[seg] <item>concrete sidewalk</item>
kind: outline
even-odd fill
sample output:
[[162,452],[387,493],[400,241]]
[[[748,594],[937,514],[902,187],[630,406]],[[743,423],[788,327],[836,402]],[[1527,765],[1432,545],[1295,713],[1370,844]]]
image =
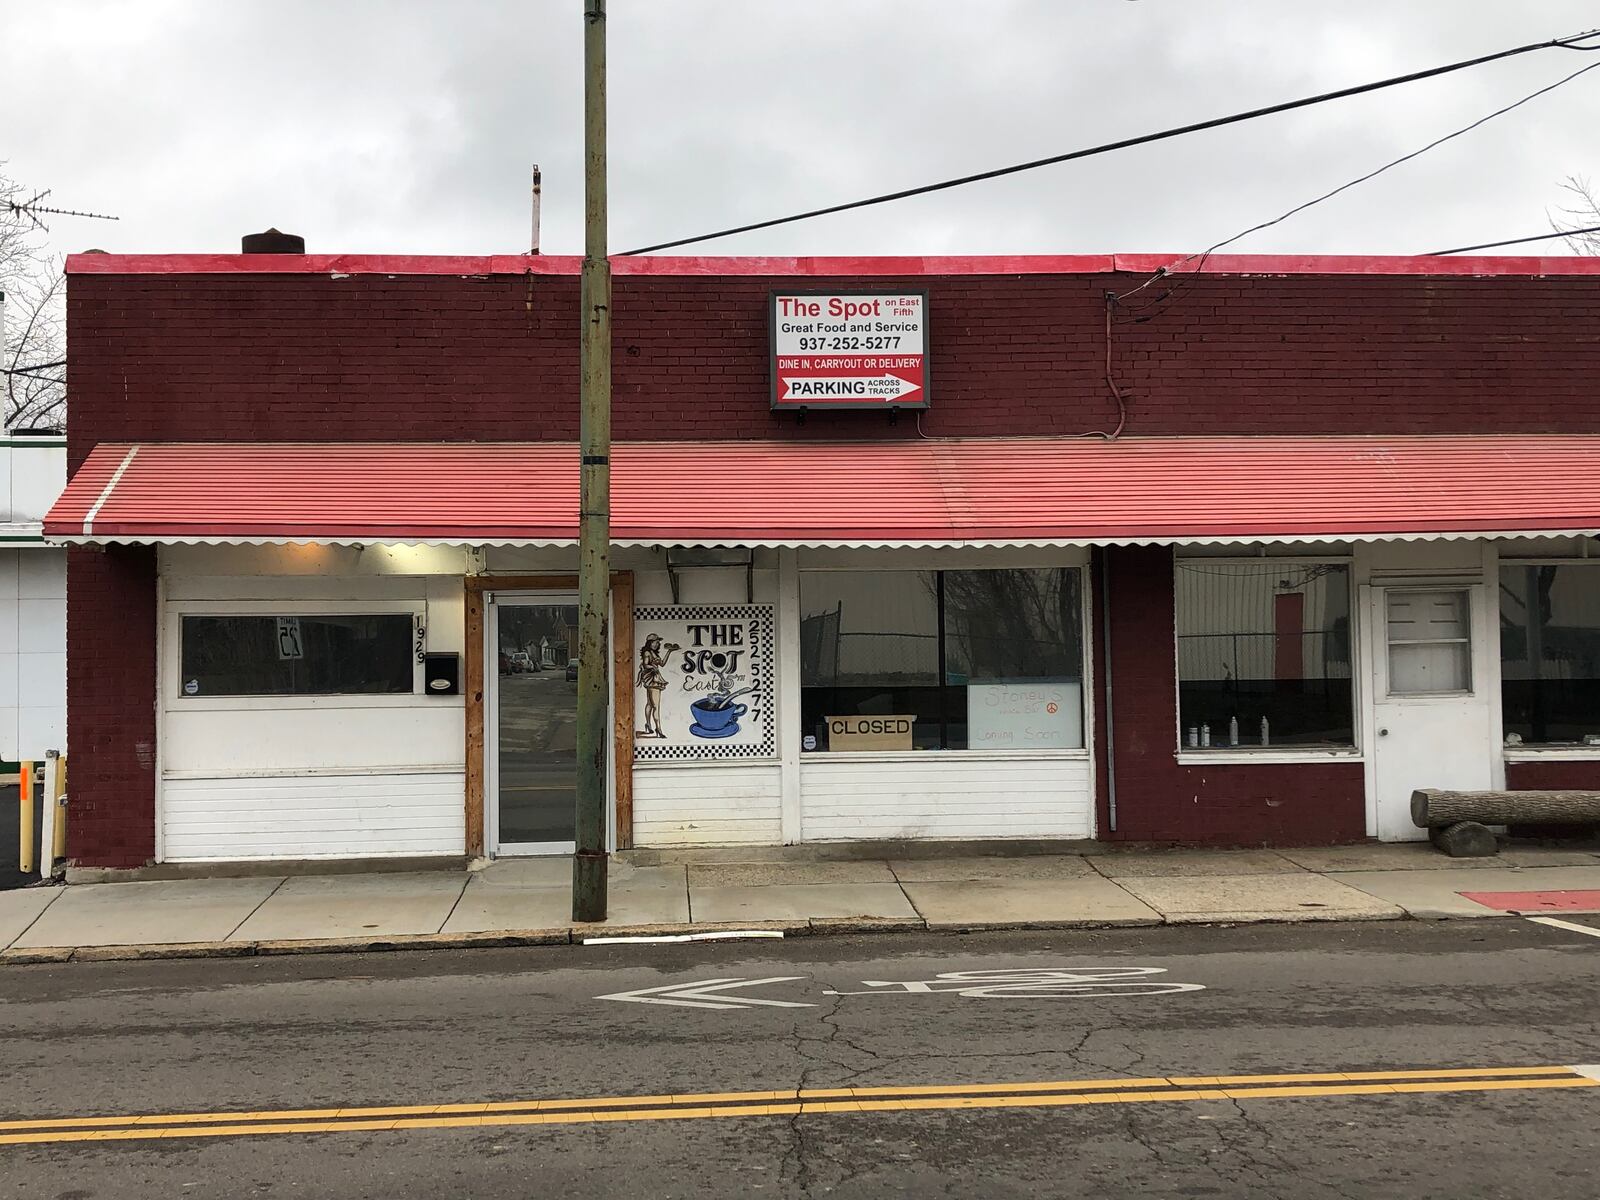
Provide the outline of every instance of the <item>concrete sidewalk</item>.
[[1600,849],[1510,848],[1495,859],[1455,860],[1420,844],[1267,851],[1105,851],[1098,854],[862,861],[734,861],[687,854],[676,865],[613,865],[609,921],[589,926],[570,921],[570,865],[567,859],[505,859],[473,871],[197,879],[43,887],[0,893],[0,962],[287,953],[410,947],[563,943],[594,936],[691,933],[754,928],[799,933],[905,928],[946,930],[1504,916],[1509,912],[1600,913]]

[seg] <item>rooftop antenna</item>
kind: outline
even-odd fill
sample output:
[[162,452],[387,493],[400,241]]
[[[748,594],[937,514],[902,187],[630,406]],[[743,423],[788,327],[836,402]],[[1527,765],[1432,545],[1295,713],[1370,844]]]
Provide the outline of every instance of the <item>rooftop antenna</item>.
[[542,178],[539,164],[533,164],[532,169],[531,194],[531,224],[532,234],[530,254],[535,256],[540,255],[540,229]]
[[41,214],[52,215],[62,215],[89,219],[120,220],[117,216],[45,206],[42,202],[52,194],[50,188],[35,193],[29,200],[19,201],[8,199],[0,201],[6,211],[14,215],[25,217],[31,222],[32,227],[48,232],[48,227],[41,219]]

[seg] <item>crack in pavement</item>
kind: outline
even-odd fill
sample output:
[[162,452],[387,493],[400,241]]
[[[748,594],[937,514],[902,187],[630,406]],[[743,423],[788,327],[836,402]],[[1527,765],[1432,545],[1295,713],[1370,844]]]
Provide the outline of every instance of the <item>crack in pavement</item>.
[[[1129,1014],[1102,1010],[1099,1023],[1073,1028],[1057,1024],[1049,1032],[1073,1038],[1070,1044],[1019,1049],[890,1052],[872,1047],[873,1032],[847,1029],[842,1022],[845,995],[834,992],[831,1005],[797,1018],[787,1040],[801,1065],[798,1088],[850,1087],[869,1074],[888,1086],[909,1077],[903,1069],[912,1064],[982,1060],[989,1063],[1047,1058],[1070,1063],[1075,1078],[1165,1076],[1170,1068],[1151,1062],[1151,1031],[1129,1025]],[[1215,1178],[1226,1194],[1282,1198],[1308,1194],[1351,1200],[1353,1195],[1334,1180],[1310,1172],[1295,1154],[1276,1145],[1274,1129],[1239,1099],[1228,1096],[1226,1115],[1201,1118],[1211,1127],[1204,1133],[1182,1124],[1175,1136],[1168,1116],[1125,1105],[1112,1121],[1125,1143],[1140,1148],[1160,1174],[1175,1178],[1198,1168]],[[779,1165],[779,1182],[808,1197],[829,1190],[828,1169],[840,1166],[798,1112],[789,1117],[789,1144]],[[1462,999],[1499,1023],[1507,1017],[1493,996],[1466,990]]]
[[[802,1033],[803,1019],[797,1019],[791,1032],[792,1048],[796,1055],[805,1061],[796,1086],[801,1092],[810,1087],[814,1072],[823,1068],[837,1068],[845,1065],[834,1060],[816,1057],[809,1047],[815,1045],[830,1046],[841,1035],[836,1019],[844,1000],[844,996],[835,994],[830,1009],[815,1015],[814,1020],[831,1031],[825,1038],[806,1037]],[[792,1162],[794,1170],[792,1181],[802,1195],[811,1196],[813,1183],[813,1166],[802,1112],[797,1109],[789,1118],[790,1144],[779,1164],[779,1183],[790,1182],[790,1167]],[[846,1040],[846,1045],[855,1050],[871,1054]],[[853,1078],[865,1072],[857,1072]]]
[[[822,1071],[834,1073],[827,1086],[848,1087],[868,1074],[908,1063],[947,1060],[1051,1057],[1119,1074],[1128,1073],[1085,1058],[1084,1050],[1096,1036],[1115,1030],[1119,1025],[1095,1025],[1085,1028],[1072,1045],[1013,1052],[920,1052],[885,1055],[849,1037],[838,1022],[846,996],[835,992],[827,1010],[797,1019],[790,1033],[790,1048],[804,1062],[797,1085],[802,1091],[813,1086]],[[799,1112],[789,1118],[790,1144],[779,1165],[779,1183],[793,1183],[803,1195],[811,1196],[815,1181],[815,1154]],[[1146,1148],[1164,1168],[1168,1164],[1159,1151],[1132,1128],[1129,1135]],[[1146,1055],[1125,1045],[1135,1064],[1142,1063]],[[808,1036],[807,1024],[827,1030],[826,1036]],[[826,1053],[842,1046],[849,1054]]]

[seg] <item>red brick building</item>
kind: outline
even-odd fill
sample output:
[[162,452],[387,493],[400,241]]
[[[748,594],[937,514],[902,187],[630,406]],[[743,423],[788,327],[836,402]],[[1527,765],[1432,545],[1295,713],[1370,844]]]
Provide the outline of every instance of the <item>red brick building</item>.
[[[612,843],[618,847],[891,838],[1114,838],[1226,844],[1324,843],[1419,836],[1402,804],[1413,786],[1600,785],[1600,372],[1600,263],[1584,259],[1218,258],[1159,278],[1160,257],[617,260],[614,300],[613,658],[616,705]],[[69,486],[46,531],[69,545],[69,738],[74,752],[69,855],[81,864],[128,867],[163,861],[539,852],[570,845],[572,683],[561,665],[575,596],[578,261],[555,257],[88,256],[69,260]],[[926,411],[775,411],[771,295],[925,296]]]

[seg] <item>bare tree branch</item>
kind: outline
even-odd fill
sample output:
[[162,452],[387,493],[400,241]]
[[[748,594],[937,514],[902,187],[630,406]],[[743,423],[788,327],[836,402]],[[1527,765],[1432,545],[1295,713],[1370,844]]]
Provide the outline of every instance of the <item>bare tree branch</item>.
[[1567,198],[1566,204],[1547,214],[1555,231],[1568,235],[1565,240],[1573,253],[1588,256],[1600,256],[1600,234],[1593,232],[1571,232],[1600,224],[1600,199],[1587,176],[1571,175],[1560,185]]
[[5,174],[0,163],[0,292],[5,295],[4,386],[3,418],[6,428],[65,428],[66,387],[63,370],[37,371],[32,366],[66,362],[65,283],[60,260],[48,252],[39,239],[39,229],[6,204],[32,195]]

